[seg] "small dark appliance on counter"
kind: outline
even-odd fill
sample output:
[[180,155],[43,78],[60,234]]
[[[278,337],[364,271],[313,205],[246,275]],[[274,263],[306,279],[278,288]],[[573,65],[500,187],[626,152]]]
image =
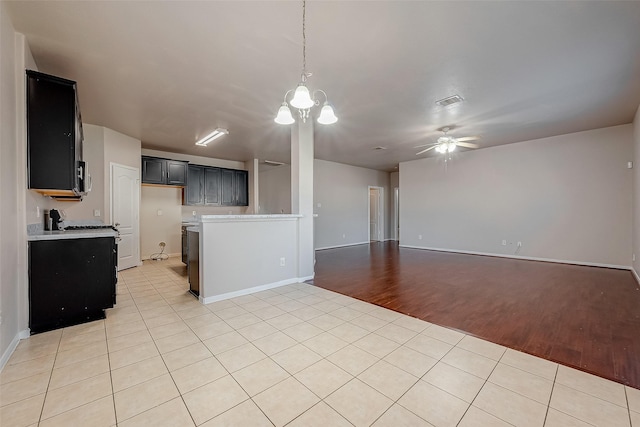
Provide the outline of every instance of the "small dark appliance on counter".
[[61,215],[60,215],[59,211],[55,209],[51,209],[49,212],[49,217],[51,220],[51,230],[53,231],[60,230],[60,224],[62,221]]

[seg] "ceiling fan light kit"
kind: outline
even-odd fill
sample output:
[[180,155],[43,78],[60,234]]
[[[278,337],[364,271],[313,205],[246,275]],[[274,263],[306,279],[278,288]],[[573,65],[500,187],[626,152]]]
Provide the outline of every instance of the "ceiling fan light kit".
[[280,107],[274,121],[279,124],[286,125],[294,123],[295,120],[288,105],[297,109],[299,118],[304,122],[309,118],[311,108],[320,105],[320,101],[316,98],[316,94],[323,93],[325,100],[317,120],[318,123],[326,125],[336,123],[338,119],[332,107],[329,103],[326,93],[320,89],[310,92],[306,85],[307,78],[311,76],[306,70],[306,0],[303,0],[302,26],[303,46],[303,65],[302,69],[301,80],[295,90],[292,99],[287,103],[287,97],[293,90],[285,92],[284,101]]
[[429,147],[418,152],[416,156],[427,152],[433,149],[440,154],[445,154],[452,153],[458,146],[473,149],[478,148],[477,144],[466,142],[464,141],[471,141],[479,139],[479,137],[475,136],[456,138],[448,135],[449,127],[442,128],[443,135],[439,137],[435,143],[431,144],[427,144]]

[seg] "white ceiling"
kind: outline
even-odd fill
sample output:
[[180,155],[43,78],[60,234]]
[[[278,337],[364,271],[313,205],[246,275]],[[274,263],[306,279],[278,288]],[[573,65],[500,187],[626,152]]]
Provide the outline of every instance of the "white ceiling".
[[[315,158],[390,171],[400,162],[416,159],[417,145],[436,141],[438,127],[454,126],[453,136],[478,135],[480,148],[632,122],[640,101],[640,2],[556,2],[310,1],[307,5],[307,69],[313,73],[307,86],[326,91],[340,121],[332,126],[315,125]],[[26,36],[40,71],[77,81],[84,122],[105,126],[142,140],[142,147],[240,161],[256,158],[289,162],[289,128],[272,122],[286,90],[296,87],[302,67],[301,2],[287,1],[79,1],[7,1],[14,28]],[[218,127],[228,128],[231,134],[202,149],[193,142]],[[445,108],[437,107],[434,101],[455,94],[463,96],[464,103]],[[382,145],[388,150],[373,150]]]

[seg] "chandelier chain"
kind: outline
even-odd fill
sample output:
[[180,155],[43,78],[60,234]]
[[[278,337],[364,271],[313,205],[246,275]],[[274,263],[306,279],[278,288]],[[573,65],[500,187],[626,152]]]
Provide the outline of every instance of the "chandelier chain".
[[302,26],[303,46],[303,75],[306,79],[306,0],[303,0],[302,22]]

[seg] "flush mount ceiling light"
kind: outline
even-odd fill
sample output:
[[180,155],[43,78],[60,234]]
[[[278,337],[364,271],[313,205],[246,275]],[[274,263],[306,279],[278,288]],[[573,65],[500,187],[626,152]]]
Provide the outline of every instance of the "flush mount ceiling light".
[[199,146],[206,146],[211,142],[225,135],[229,134],[229,130],[221,128],[216,128],[213,132],[197,141],[195,144]]
[[[319,89],[314,90],[311,94],[306,86],[306,81],[312,74],[306,70],[306,29],[305,25],[306,17],[306,1],[303,0],[302,16],[303,62],[301,80],[296,89],[287,91],[284,97],[284,101],[280,107],[274,121],[279,124],[287,125],[295,122],[289,106],[296,108],[300,119],[304,122],[309,118],[311,108],[320,105],[320,101],[316,99],[316,94],[323,93],[325,100],[317,120],[321,124],[332,124],[337,122],[338,118],[336,117],[332,107],[328,102],[328,98],[325,92]],[[287,97],[293,91],[293,96],[287,104]]]

